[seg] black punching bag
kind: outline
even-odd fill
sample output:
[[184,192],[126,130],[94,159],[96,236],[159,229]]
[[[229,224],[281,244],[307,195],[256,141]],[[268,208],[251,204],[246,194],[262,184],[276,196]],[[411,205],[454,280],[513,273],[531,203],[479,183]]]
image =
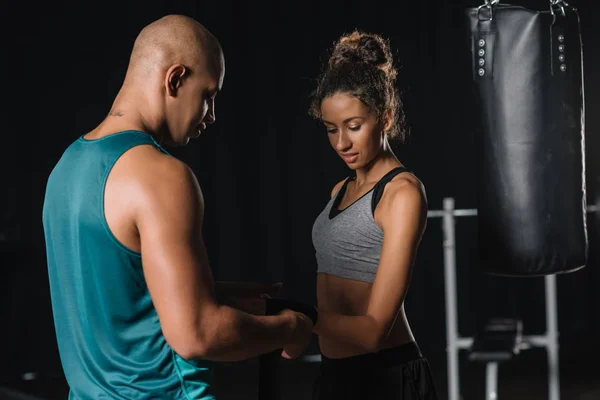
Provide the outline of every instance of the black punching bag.
[[562,1],[550,0],[547,9],[538,11],[488,0],[483,6],[467,10],[472,56],[473,80],[477,99],[475,113],[482,126],[477,135],[479,261],[484,271],[491,274],[509,276],[540,276],[574,271],[586,265],[588,246],[586,223],[583,73],[581,37],[577,10]]

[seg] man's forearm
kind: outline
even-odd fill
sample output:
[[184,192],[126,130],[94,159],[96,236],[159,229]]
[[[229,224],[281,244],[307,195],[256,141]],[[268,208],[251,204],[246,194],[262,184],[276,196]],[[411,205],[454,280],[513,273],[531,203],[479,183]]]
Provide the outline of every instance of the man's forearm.
[[214,317],[215,325],[209,329],[209,333],[206,337],[206,344],[203,358],[210,360],[227,362],[248,359],[281,348],[289,342],[296,326],[296,318],[293,314],[288,312],[272,316],[254,316],[226,306],[219,306]]

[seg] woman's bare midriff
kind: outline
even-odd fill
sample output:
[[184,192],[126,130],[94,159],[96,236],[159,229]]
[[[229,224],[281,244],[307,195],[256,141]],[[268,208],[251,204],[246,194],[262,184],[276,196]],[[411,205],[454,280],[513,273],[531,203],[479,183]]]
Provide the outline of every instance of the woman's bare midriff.
[[[319,309],[340,314],[353,316],[366,315],[371,292],[372,284],[343,278],[319,272],[317,276],[317,296]],[[404,312],[403,304],[389,335],[379,350],[393,347],[414,341],[414,338]],[[319,336],[319,344],[322,354],[329,358],[343,358],[368,353],[362,347],[344,343]]]

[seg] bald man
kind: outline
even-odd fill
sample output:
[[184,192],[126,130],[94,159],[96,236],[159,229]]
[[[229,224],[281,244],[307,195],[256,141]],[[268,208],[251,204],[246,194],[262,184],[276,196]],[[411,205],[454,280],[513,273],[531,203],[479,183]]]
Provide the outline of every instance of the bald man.
[[241,360],[282,348],[284,357],[297,357],[308,346],[313,322],[303,314],[286,310],[275,316],[263,316],[246,313],[219,303],[202,236],[203,198],[195,176],[185,164],[166,153],[162,145],[184,145],[215,121],[215,97],[223,84],[224,60],[219,42],[199,23],[187,17],[172,15],[161,19],[144,28],[136,39],[125,79],[108,115],[95,129],[79,138],[67,148],[48,179],[43,215],[52,303],[60,356],[70,389],[69,399],[215,399],[211,384],[212,362]]

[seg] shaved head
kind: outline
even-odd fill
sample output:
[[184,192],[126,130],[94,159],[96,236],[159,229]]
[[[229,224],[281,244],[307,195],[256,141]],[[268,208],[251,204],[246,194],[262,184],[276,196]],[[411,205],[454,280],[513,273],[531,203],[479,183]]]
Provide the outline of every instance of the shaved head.
[[182,15],[168,15],[146,26],[139,34],[135,41],[131,55],[128,70],[128,78],[142,77],[157,70],[165,69],[174,64],[182,64],[194,72],[216,74],[222,64],[222,49],[217,39],[200,23],[193,19]]
[[188,144],[189,139],[198,137],[207,126],[215,122],[215,98],[222,88],[225,70],[224,56],[218,40],[202,24],[191,18],[180,15],[168,15],[145,26],[138,35],[133,46],[125,79],[102,126],[106,130],[130,129],[134,128],[151,134],[162,144],[177,146]]

